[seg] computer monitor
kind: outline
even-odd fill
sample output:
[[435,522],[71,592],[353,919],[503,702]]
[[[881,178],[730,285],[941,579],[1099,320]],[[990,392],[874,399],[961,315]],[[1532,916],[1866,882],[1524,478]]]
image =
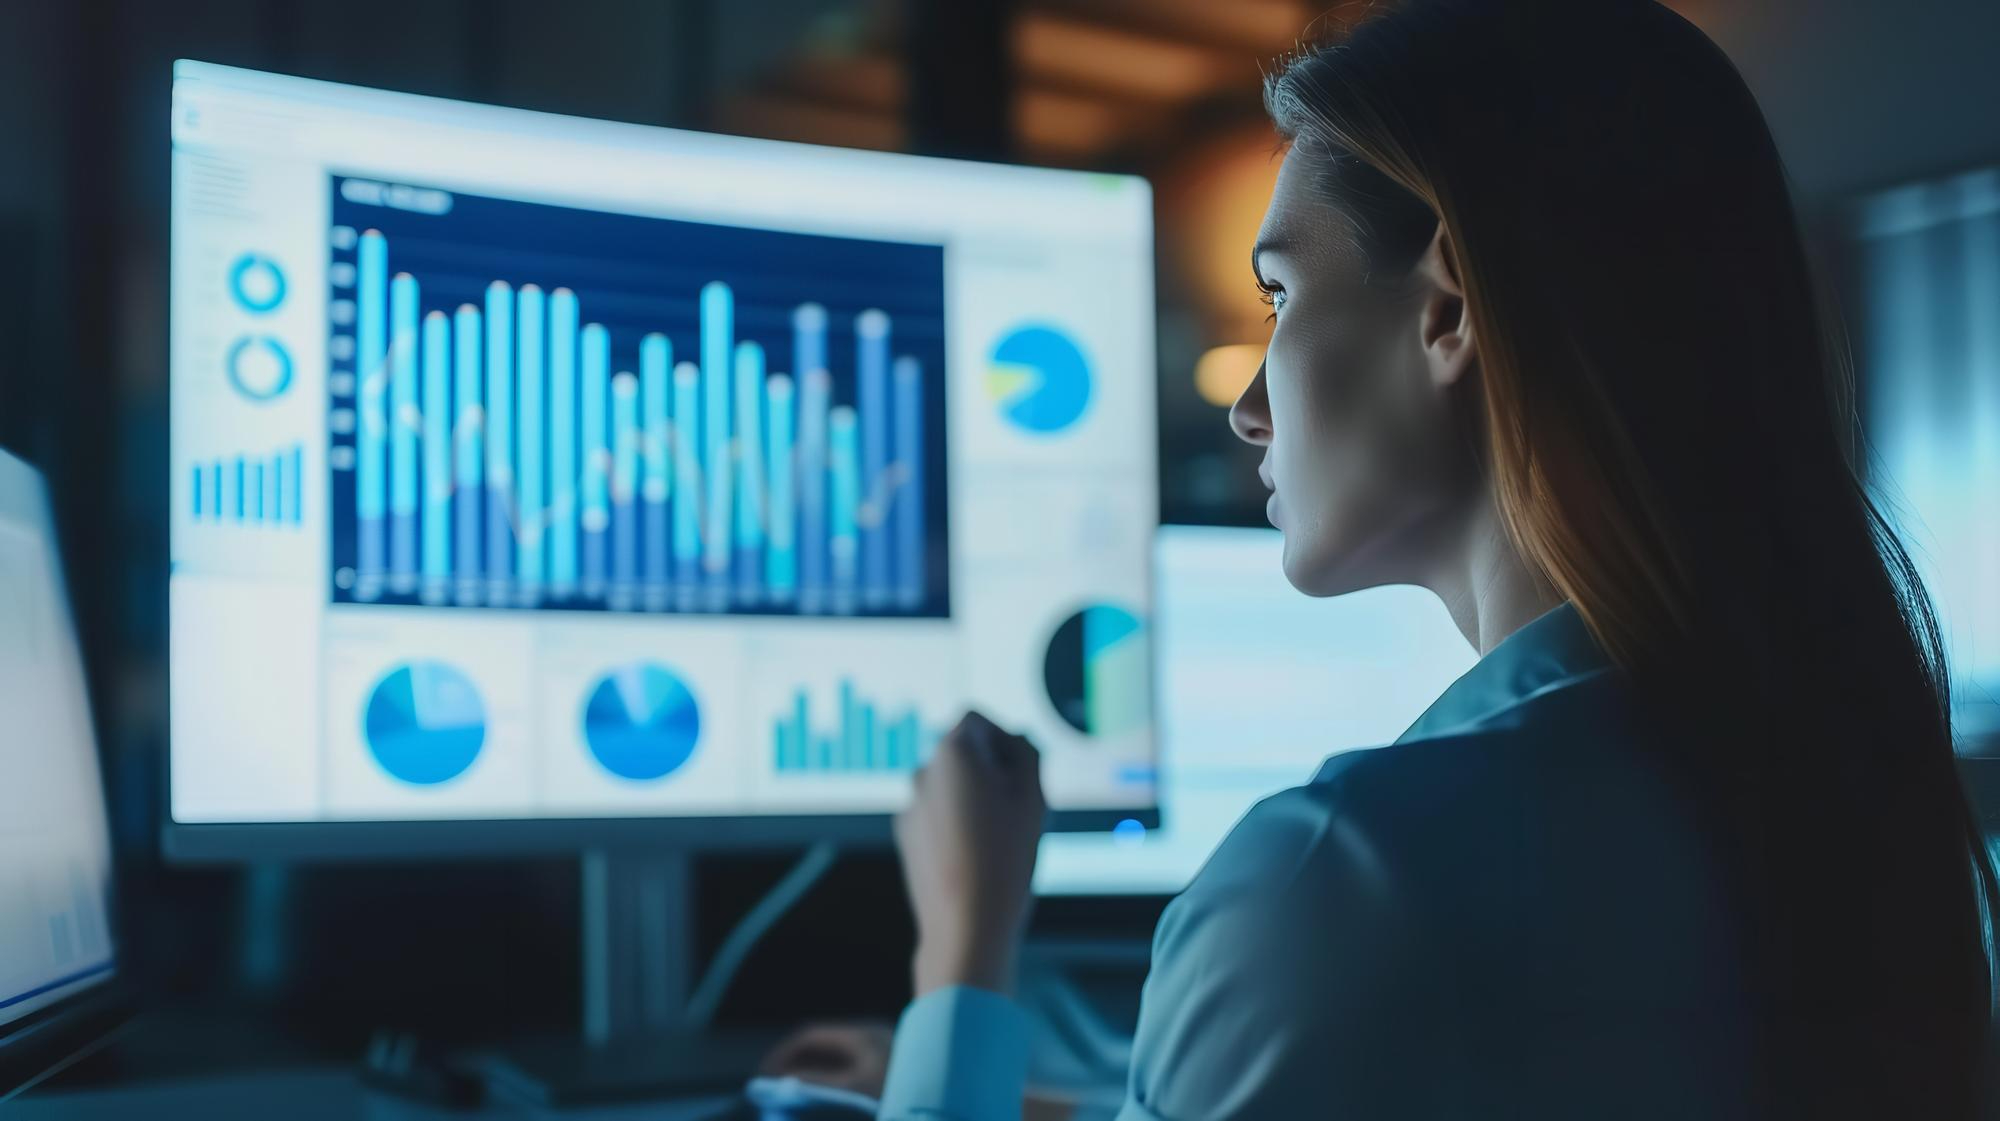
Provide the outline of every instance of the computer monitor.
[[1157,506],[1151,195],[1142,179],[847,150],[551,116],[180,61],[173,93],[171,301],[171,853],[185,857],[561,847],[619,839],[710,844],[886,835],[913,767],[967,705],[1036,738],[1059,827],[1155,821],[1148,555]]
[[105,805],[80,656],[65,597],[46,496],[38,473],[13,456],[0,451],[0,713],[6,727],[0,734],[0,1099],[47,1065],[80,1016],[114,979],[117,958],[110,908],[111,856]]
[[1178,893],[1238,819],[1262,797],[1308,781],[1324,758],[1340,752],[1392,742],[1476,657],[1434,594],[1408,586],[1375,589],[1330,599],[1309,598],[1288,585],[1281,568],[1282,538],[1275,529],[1161,526],[1156,553],[1155,613],[1159,695],[1161,825],[1154,829],[1129,826],[1109,834],[1051,835],[1043,841],[1035,888],[1044,895],[1133,895]]

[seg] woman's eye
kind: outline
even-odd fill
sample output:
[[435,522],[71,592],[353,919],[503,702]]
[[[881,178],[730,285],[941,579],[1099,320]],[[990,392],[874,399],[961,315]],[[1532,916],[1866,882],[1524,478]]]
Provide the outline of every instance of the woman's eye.
[[1280,309],[1284,306],[1286,293],[1281,287],[1258,282],[1259,300],[1274,309],[1266,321],[1274,319]]

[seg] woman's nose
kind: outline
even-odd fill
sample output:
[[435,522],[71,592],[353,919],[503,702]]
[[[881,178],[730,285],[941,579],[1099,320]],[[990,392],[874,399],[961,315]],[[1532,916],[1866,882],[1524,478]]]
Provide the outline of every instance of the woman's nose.
[[1239,438],[1253,445],[1264,446],[1271,442],[1272,429],[1266,385],[1264,364],[1260,363],[1257,373],[1232,407],[1229,416],[1231,427]]

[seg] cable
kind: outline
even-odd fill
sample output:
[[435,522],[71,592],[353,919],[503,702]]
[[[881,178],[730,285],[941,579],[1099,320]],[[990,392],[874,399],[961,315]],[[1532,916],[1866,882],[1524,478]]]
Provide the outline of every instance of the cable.
[[774,886],[756,903],[724,940],[689,999],[685,1014],[686,1026],[697,1031],[707,1026],[744,960],[768,931],[814,887],[835,862],[839,849],[831,842],[824,841],[814,844]]

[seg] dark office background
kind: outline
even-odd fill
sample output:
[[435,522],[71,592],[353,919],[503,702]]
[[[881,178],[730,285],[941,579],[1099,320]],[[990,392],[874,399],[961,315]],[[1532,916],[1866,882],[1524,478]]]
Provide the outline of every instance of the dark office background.
[[[382,1023],[471,1032],[569,1025],[577,1015],[576,876],[574,860],[337,867],[165,868],[156,852],[164,796],[168,118],[171,60],[183,57],[533,109],[798,140],[1142,173],[1155,182],[1160,207],[1162,514],[1174,521],[1258,522],[1261,492],[1224,423],[1224,404],[1254,367],[1265,329],[1242,262],[1276,164],[1258,103],[1259,64],[1287,48],[1321,9],[1293,0],[394,0],[9,0],[0,18],[0,444],[43,466],[51,478],[104,749],[121,861],[126,952],[147,991],[175,1002],[267,1006],[344,1040]],[[1676,6],[1725,45],[1762,99],[1795,178],[1808,232],[1859,339],[1867,338],[1852,215],[1856,201],[1880,189],[2000,163],[2000,5],[1984,0],[1681,0]],[[754,956],[722,1017],[739,1022],[893,1012],[903,998],[910,927],[888,855],[851,854]],[[700,928],[708,946],[784,867],[785,853],[711,858],[701,863]],[[1089,914],[1144,925],[1144,908]]]

